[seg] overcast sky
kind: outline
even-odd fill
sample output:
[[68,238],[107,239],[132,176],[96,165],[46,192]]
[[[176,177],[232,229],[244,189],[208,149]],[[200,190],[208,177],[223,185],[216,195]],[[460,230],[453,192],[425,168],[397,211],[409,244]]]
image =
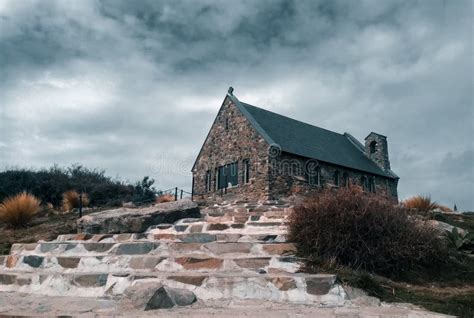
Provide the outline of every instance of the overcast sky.
[[431,194],[432,198],[451,207],[456,203],[461,210],[474,210],[473,21],[473,2],[460,0],[388,1],[281,1],[277,0],[227,1],[115,1],[36,1],[0,0],[0,169],[11,167],[48,167],[56,163],[62,166],[78,163],[105,169],[109,175],[133,182],[148,174],[157,180],[156,187],[162,189],[177,186],[191,189],[190,169],[229,87],[233,86],[240,100],[337,132],[349,132],[361,140],[371,131],[387,135],[392,168],[400,176],[399,191],[401,199],[416,194]]

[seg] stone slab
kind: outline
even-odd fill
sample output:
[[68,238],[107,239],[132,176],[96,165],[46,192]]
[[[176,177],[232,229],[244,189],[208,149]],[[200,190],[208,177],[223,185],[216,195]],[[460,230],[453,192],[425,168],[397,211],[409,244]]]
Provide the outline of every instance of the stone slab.
[[189,200],[182,200],[178,201],[157,204],[151,207],[135,209],[131,208],[122,208],[99,212],[90,214],[83,217],[77,221],[78,230],[84,233],[97,234],[101,233],[106,234],[133,233],[138,233],[145,232],[151,226],[166,223],[173,223],[178,220],[185,218],[199,218],[201,217],[199,208],[197,204]]

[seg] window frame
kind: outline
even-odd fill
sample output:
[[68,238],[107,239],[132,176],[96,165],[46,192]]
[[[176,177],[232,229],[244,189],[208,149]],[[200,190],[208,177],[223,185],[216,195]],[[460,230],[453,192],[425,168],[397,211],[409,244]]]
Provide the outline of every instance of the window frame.
[[336,187],[340,187],[340,171],[338,170],[337,169],[334,173],[334,183]]
[[242,162],[243,169],[242,174],[242,182],[243,184],[247,184],[250,183],[250,160],[248,159],[244,159]]
[[[316,169],[316,173],[314,174],[307,173],[307,180],[309,185],[312,186],[321,186],[320,174],[321,170],[320,167],[317,167]],[[317,181],[315,183],[314,180],[316,180]],[[316,179],[315,178],[316,176]]]
[[212,190],[212,175],[211,170],[207,170],[206,172],[205,181],[206,192],[211,192]]

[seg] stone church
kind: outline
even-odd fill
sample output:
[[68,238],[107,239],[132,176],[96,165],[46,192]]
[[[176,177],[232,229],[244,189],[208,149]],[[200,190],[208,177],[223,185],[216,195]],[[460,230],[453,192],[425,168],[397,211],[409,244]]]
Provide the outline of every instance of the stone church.
[[366,192],[373,192],[388,195],[397,201],[397,186],[399,177],[391,170],[386,136],[372,132],[366,137],[364,145],[348,133],[340,134],[296,120],[241,102],[233,93],[230,87],[228,92],[192,168],[193,180],[192,190],[194,198],[198,200],[220,200],[229,198],[255,200],[279,199],[298,194],[306,194],[326,186],[333,187],[340,187],[358,183]]

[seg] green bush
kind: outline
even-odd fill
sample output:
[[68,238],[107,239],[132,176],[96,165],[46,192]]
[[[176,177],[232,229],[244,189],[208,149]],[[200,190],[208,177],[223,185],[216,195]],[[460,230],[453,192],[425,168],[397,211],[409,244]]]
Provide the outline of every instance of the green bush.
[[0,200],[4,199],[26,190],[34,195],[43,202],[50,202],[56,207],[61,207],[63,199],[63,193],[72,189],[88,193],[91,206],[107,206],[118,201],[131,201],[134,191],[134,186],[130,185],[114,180],[106,176],[104,171],[96,169],[89,169],[79,165],[74,165],[65,169],[55,166],[49,169],[38,170],[12,169],[0,172]]
[[395,204],[383,197],[363,192],[358,186],[351,186],[338,189],[326,189],[296,206],[289,219],[289,239],[295,242],[301,255],[307,258],[310,264],[322,263],[347,266],[351,268],[363,270],[393,277],[399,277],[411,271],[441,266],[449,260],[449,252],[446,242],[439,238],[439,233],[420,218],[414,215],[408,210]]

